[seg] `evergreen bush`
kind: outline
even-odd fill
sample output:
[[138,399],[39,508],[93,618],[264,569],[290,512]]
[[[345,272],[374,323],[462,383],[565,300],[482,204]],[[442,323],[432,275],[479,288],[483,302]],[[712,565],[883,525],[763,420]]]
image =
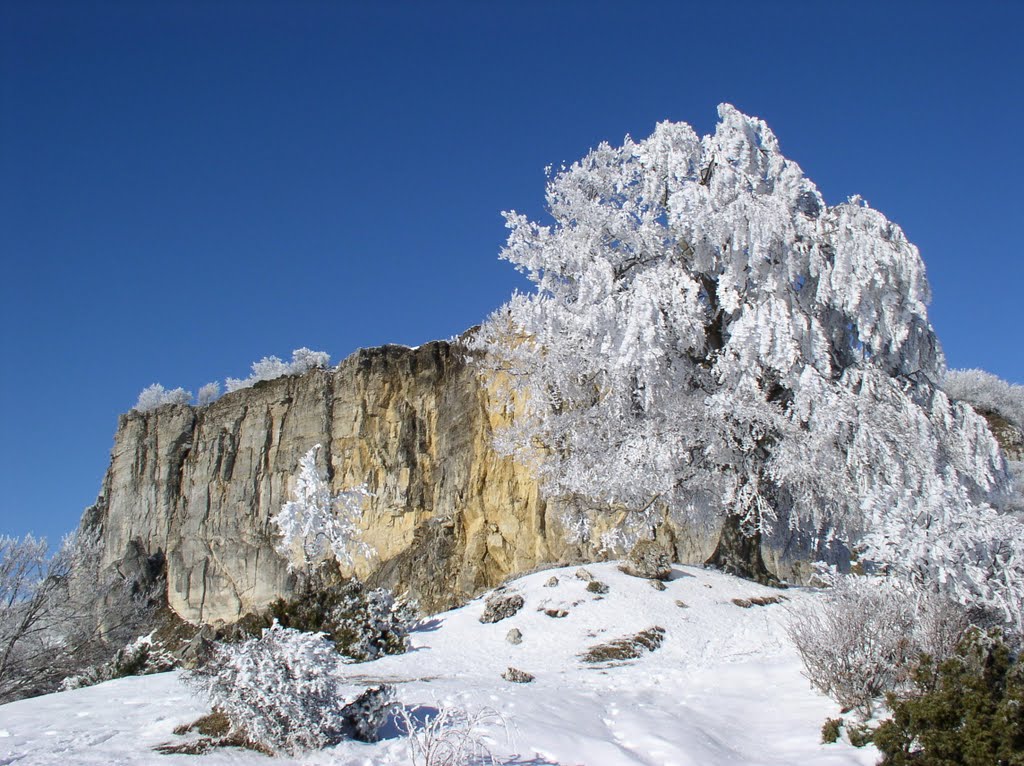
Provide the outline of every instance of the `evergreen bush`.
[[397,598],[386,589],[369,589],[359,580],[353,579],[334,586],[319,581],[306,585],[294,598],[275,600],[263,614],[243,618],[235,627],[244,636],[257,636],[276,621],[283,627],[309,632],[323,632],[334,644],[336,651],[345,657],[358,662],[369,661],[390,654],[400,654],[406,651],[409,632],[418,620],[414,605]]
[[880,766],[936,765],[941,766],[1024,766],[1024,671],[998,631],[983,632],[977,629],[969,631],[959,645],[954,656],[938,664],[925,654],[912,674],[913,691],[905,696],[887,695],[892,717],[876,730],[873,741],[883,756]]

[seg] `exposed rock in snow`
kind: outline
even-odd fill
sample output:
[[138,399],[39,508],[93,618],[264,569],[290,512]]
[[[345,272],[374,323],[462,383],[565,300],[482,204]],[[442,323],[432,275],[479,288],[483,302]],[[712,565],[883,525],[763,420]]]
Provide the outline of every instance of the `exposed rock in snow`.
[[509,682],[522,684],[529,683],[535,680],[535,676],[525,671],[510,666],[502,675],[503,678]]
[[515,615],[524,606],[524,600],[522,596],[516,593],[509,593],[497,590],[486,599],[484,612],[478,620],[482,623],[494,623],[508,618]]
[[672,558],[669,552],[655,541],[651,540],[641,540],[633,546],[622,569],[625,573],[646,579],[667,580],[671,575]]

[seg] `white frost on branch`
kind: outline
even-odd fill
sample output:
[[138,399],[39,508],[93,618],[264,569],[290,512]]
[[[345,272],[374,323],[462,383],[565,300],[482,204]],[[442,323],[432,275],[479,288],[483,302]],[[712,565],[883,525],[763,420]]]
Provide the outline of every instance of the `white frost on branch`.
[[192,399],[192,393],[179,387],[169,391],[157,382],[145,388],[141,393],[133,409],[139,412],[148,412],[166,404],[189,405]]
[[251,365],[252,373],[244,379],[232,378],[227,378],[225,382],[225,390],[229,393],[243,388],[250,387],[260,381],[269,380],[288,375],[300,375],[314,368],[327,368],[330,363],[330,356],[325,352],[319,352],[303,347],[292,352],[292,362],[286,362],[275,356],[265,357]]
[[358,525],[368,493],[363,487],[334,494],[328,482],[322,478],[316,463],[317,454],[322,445],[316,444],[300,460],[292,497],[271,520],[277,527],[281,537],[276,549],[289,559],[289,569],[304,569],[310,573],[333,558],[343,567],[352,565],[355,555],[372,556],[372,548],[361,539],[362,532]]
[[220,397],[221,390],[219,382],[210,382],[200,387],[197,397],[197,402],[199,406],[207,406]]
[[1011,384],[988,372],[978,369],[948,370],[943,381],[943,388],[951,398],[966,402],[976,409],[996,413],[1019,428],[1024,429],[1024,385]]

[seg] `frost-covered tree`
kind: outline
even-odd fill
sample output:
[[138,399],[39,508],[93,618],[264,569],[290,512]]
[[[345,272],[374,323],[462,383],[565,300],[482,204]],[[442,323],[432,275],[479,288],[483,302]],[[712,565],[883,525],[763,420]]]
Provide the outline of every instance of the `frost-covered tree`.
[[1024,385],[1013,384],[981,369],[961,369],[959,370],[948,370],[943,381],[942,387],[951,398],[967,402],[978,411],[996,414],[1019,429],[1024,429]]
[[48,547],[45,540],[27,536],[22,539],[6,536],[0,537],[0,704],[36,692],[43,680],[53,647],[50,618],[55,606],[52,596],[62,585],[70,570],[70,557],[63,551],[50,560],[47,556]]
[[292,497],[272,519],[282,537],[276,549],[288,558],[290,568],[303,569],[308,573],[313,573],[322,565],[333,559],[343,566],[351,565],[354,555],[370,556],[373,550],[361,539],[361,531],[357,524],[367,493],[362,487],[334,494],[328,481],[322,477],[317,466],[317,455],[321,445],[317,444],[301,457]]
[[[22,539],[0,535],[0,704],[21,698],[54,691],[65,677],[106,660],[116,649],[125,632],[135,630],[149,615],[144,605],[126,591],[134,584],[95,573],[84,582],[88,568],[84,563],[87,545],[78,537],[69,536],[51,556],[46,540],[27,535]],[[94,611],[97,589],[114,594],[123,584],[126,598],[107,603],[101,623]]]
[[549,494],[575,494],[635,510],[633,522],[646,523],[661,506],[686,523],[726,524],[722,540],[769,532],[781,523],[851,542],[886,518],[898,518],[906,528],[926,528],[939,509],[953,528],[1006,485],[1006,464],[984,421],[971,408],[952,402],[938,387],[945,363],[926,312],[929,292],[920,255],[899,227],[858,198],[830,207],[797,164],[785,158],[767,124],[723,104],[715,134],[699,137],[688,124],[660,123],[649,139],[602,146],[551,176],[547,188],[548,225],[506,212],[510,235],[501,256],[527,275],[537,289],[517,296],[488,319],[474,342],[486,371],[507,388],[501,404],[515,414],[498,444],[538,470]]
[[300,375],[314,368],[324,368],[330,365],[330,357],[328,353],[316,351],[305,347],[293,350],[291,362],[286,362],[275,356],[265,357],[251,365],[252,373],[245,379],[227,378],[225,382],[225,391],[230,392],[252,386],[256,383],[265,380],[269,380],[288,375]]
[[210,382],[200,387],[197,397],[197,401],[200,406],[206,406],[219,398],[221,391],[219,382]]
[[142,390],[134,408],[137,412],[148,412],[166,404],[187,405],[191,403],[192,393],[182,388],[166,389],[159,383],[155,383]]

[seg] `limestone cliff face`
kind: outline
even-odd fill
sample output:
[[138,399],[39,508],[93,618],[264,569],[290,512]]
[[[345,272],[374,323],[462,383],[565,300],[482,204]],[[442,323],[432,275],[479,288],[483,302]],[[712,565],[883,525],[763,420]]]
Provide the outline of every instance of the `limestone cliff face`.
[[567,553],[549,544],[547,510],[535,483],[522,468],[492,452],[485,394],[457,348],[439,341],[415,349],[393,346],[359,351],[336,368],[268,381],[227,395],[207,407],[165,406],[148,413],[132,412],[121,417],[109,469],[97,505],[85,517],[101,529],[103,566],[115,565],[134,546],[166,557],[169,606],[191,621],[231,620],[291,591],[295,582],[275,550],[272,517],[288,498],[300,456],[320,442],[322,466],[337,490],[365,483],[373,495],[365,521],[367,539],[379,556],[359,565],[359,574],[408,588],[432,606],[445,607],[484,587]]
[[[292,591],[296,582],[275,550],[272,517],[288,499],[300,457],[316,443],[324,445],[318,457],[335,490],[366,484],[372,495],[364,520],[365,537],[379,555],[356,566],[359,576],[409,592],[433,611],[451,607],[511,576],[549,563],[593,559],[597,549],[566,543],[557,503],[546,503],[529,471],[492,450],[492,432],[502,415],[489,411],[486,391],[457,343],[435,342],[413,349],[395,346],[361,350],[335,368],[263,382],[198,408],[168,405],[147,413],[132,412],[121,417],[109,468],[100,497],[82,522],[101,536],[101,566],[117,566],[128,556],[161,554],[166,562],[169,606],[183,618],[196,622],[230,621]],[[662,532],[680,561],[701,562],[714,550],[718,529],[686,530],[667,526]],[[777,538],[764,551],[769,564],[782,574],[797,556],[791,540]]]

